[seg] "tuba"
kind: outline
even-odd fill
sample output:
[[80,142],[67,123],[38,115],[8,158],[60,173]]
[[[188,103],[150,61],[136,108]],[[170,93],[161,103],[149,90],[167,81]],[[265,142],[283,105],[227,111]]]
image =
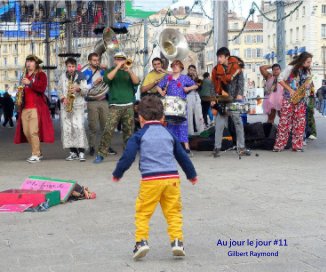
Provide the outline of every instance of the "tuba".
[[[94,52],[98,54],[100,59],[104,53],[111,54],[118,50],[119,50],[119,43],[117,38],[114,32],[110,27],[106,27],[103,31],[102,39],[98,41],[95,45],[94,50]],[[91,101],[98,100],[105,96],[109,89],[107,84],[103,82],[102,82],[94,86],[88,91],[86,99]],[[89,65],[87,63],[82,69]],[[93,80],[95,80],[95,77],[93,77]],[[99,66],[98,69],[100,69]]]
[[67,103],[65,107],[66,112],[70,113],[71,112],[73,111],[73,106],[75,98],[75,94],[71,92],[71,90],[73,87],[73,75],[70,75],[68,82],[67,90],[68,88],[67,97]]
[[308,76],[302,85],[298,87],[298,88],[294,94],[290,97],[290,102],[294,104],[298,104],[304,97],[305,99],[306,93],[306,89],[305,85],[308,83],[311,84],[312,82],[312,76]]
[[26,74],[26,68],[23,72],[21,77],[19,86],[17,88],[16,100],[16,104],[19,108],[22,104],[24,95],[24,85],[22,84],[22,80],[25,76]]
[[184,60],[187,56],[189,53],[189,48],[188,43],[185,37],[181,34],[179,30],[174,29],[170,28],[166,28],[168,29],[163,30],[159,38],[159,43],[161,50],[162,54],[169,60],[176,60],[174,59]]

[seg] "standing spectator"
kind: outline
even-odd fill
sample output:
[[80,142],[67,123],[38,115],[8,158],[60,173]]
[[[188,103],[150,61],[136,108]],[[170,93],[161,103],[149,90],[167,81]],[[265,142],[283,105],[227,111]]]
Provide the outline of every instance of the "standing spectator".
[[210,78],[210,74],[207,72],[206,71],[203,75],[203,79],[201,87],[199,91],[198,92],[200,96],[202,109],[203,116],[206,127],[208,127],[208,117],[210,105],[211,97],[215,97],[214,88],[213,84]]
[[13,118],[14,103],[11,96],[8,92],[5,92],[4,96],[2,100],[3,109],[4,115],[4,120],[3,127],[6,127],[7,123],[9,122],[10,127],[13,128],[14,124],[13,123],[12,116]]

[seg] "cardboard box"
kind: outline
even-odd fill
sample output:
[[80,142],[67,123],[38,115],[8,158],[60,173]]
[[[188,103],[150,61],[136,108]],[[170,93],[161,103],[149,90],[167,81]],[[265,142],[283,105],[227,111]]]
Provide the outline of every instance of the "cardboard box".
[[14,189],[4,191],[0,192],[0,206],[8,204],[32,204],[32,207],[36,207],[40,204],[49,200],[49,207],[60,204],[60,191],[54,191],[36,190]]

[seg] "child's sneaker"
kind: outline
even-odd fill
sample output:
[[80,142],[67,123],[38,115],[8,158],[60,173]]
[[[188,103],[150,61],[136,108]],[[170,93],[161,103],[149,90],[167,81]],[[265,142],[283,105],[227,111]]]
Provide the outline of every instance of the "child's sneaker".
[[185,251],[183,246],[183,242],[177,239],[175,239],[171,244],[173,256],[185,256]]
[[133,257],[134,260],[137,260],[141,258],[145,257],[148,252],[150,248],[149,249],[148,242],[145,240],[141,240],[140,242],[136,242],[135,249],[133,251],[134,254]]

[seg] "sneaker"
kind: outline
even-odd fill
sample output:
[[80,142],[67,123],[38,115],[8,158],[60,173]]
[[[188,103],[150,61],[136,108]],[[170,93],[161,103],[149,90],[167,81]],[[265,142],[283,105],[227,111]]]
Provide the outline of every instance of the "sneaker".
[[193,157],[194,156],[190,149],[187,149],[185,150],[189,157]]
[[141,258],[145,257],[148,252],[150,248],[149,249],[148,242],[145,240],[141,240],[140,242],[136,242],[135,249],[133,251],[134,254],[133,257],[134,260],[137,260]]
[[69,161],[78,160],[79,159],[78,155],[74,152],[70,152],[70,155],[64,160]]
[[26,161],[30,163],[35,163],[40,162],[40,160],[39,156],[33,155],[26,160]]
[[283,150],[274,148],[272,151],[275,152],[281,152]]
[[316,136],[312,135],[311,134],[308,138],[311,140],[316,140],[318,138]]
[[250,156],[251,155],[251,151],[250,150],[245,148],[240,148],[238,152],[239,156]]
[[117,155],[117,152],[113,149],[110,147],[109,146],[108,153],[108,154],[113,155]]
[[93,162],[93,163],[98,164],[103,162],[104,158],[103,156],[99,155],[97,155],[94,161]]
[[185,251],[183,246],[183,242],[177,239],[175,239],[171,244],[173,256],[185,256]]
[[42,152],[39,156],[39,159],[42,160],[44,158]]
[[79,152],[79,158],[80,162],[82,162],[86,161],[85,154],[84,152]]
[[89,154],[90,156],[94,156],[95,152],[95,151],[94,147],[90,147]]
[[307,143],[305,139],[303,142],[303,146],[307,146]]
[[213,157],[215,158],[220,157],[220,149],[218,148],[214,148],[213,152],[212,153]]

